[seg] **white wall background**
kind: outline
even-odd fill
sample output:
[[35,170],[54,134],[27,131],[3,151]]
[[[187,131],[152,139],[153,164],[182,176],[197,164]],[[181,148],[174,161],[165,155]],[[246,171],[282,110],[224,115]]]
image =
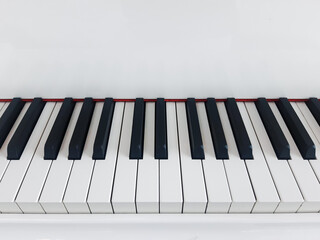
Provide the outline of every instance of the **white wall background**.
[[100,97],[134,98],[140,96],[148,98],[161,97],[173,98],[213,96],[219,98],[231,96],[248,98],[261,96],[272,97],[286,96],[295,98],[314,96],[320,97],[320,0],[146,0],[0,0],[0,98],[9,98],[14,96],[29,97],[39,96],[46,97],[85,96]]

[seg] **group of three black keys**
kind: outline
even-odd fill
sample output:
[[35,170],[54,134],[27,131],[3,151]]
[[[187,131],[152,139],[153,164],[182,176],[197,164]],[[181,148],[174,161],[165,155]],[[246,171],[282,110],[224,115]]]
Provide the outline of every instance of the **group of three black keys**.
[[[19,160],[46,103],[40,98],[34,98],[9,142],[7,149],[7,160]],[[280,98],[275,102],[301,154],[304,159],[315,159],[315,146],[287,98]],[[290,147],[266,99],[258,98],[255,102],[257,109],[278,159],[290,160]],[[76,102],[71,98],[65,98],[45,144],[44,159],[56,160]],[[95,105],[95,101],[91,98],[85,98],[70,141],[68,158],[72,160],[81,159]],[[252,146],[236,102],[235,98],[229,98],[225,100],[225,105],[236,143],[240,159],[253,159]],[[93,159],[105,159],[111,127],[115,102],[112,98],[105,98],[103,107],[93,147]],[[228,149],[215,98],[208,98],[205,103],[208,121],[215,151],[216,159],[228,159]],[[144,98],[137,98],[135,101],[129,159],[143,159],[145,104]],[[154,159],[168,159],[166,101],[162,98],[158,98],[155,103],[155,144]],[[189,135],[191,154],[192,159],[205,159],[205,157],[195,99],[189,97],[185,103]],[[19,98],[14,98],[5,111],[0,119],[0,147],[2,146],[26,102]],[[306,104],[320,126],[320,101],[315,98],[310,98]]]

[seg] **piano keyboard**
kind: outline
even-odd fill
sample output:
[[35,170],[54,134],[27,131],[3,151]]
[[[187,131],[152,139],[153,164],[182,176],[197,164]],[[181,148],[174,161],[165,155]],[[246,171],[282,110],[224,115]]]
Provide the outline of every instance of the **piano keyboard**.
[[38,97],[29,102],[15,97],[11,102],[0,102],[0,213],[275,213],[320,212],[320,155],[320,102],[314,98],[303,101],[290,101],[285,98],[268,101],[264,98],[248,101],[237,101],[231,98],[221,101],[211,98],[201,101],[190,98],[184,101],[169,101],[162,99],[149,101],[139,98],[134,101],[115,101],[109,97],[102,102],[87,98],[79,102],[67,97],[63,101],[45,101]]

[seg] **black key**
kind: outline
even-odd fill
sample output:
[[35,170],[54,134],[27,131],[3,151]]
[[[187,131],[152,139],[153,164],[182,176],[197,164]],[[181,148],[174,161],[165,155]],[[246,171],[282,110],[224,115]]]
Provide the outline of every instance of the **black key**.
[[168,159],[167,136],[167,129],[166,108],[166,103],[163,98],[158,98],[156,102],[155,109],[155,159]]
[[320,126],[320,103],[318,99],[316,98],[310,98],[306,103],[306,104],[308,107],[310,111],[316,120],[319,126]]
[[11,139],[8,145],[7,149],[8,153],[7,158],[10,160],[19,160],[28,141],[37,122],[40,116],[45,105],[45,101],[44,103],[41,98],[34,98],[34,99],[28,109]]
[[93,149],[93,154],[92,158],[101,160],[105,158],[107,150],[110,133],[112,122],[113,115],[114,111],[114,102],[112,98],[106,98],[104,102],[104,104],[99,123]]
[[242,159],[253,159],[252,148],[252,146],[247,132],[243,121],[240,113],[235,99],[233,98],[228,98],[226,102],[225,101],[225,105],[229,119],[235,139],[240,157]]
[[279,98],[279,101],[276,102],[278,108],[296,144],[301,154],[304,159],[315,159],[315,146],[313,142],[294,110],[287,98]]
[[214,98],[208,98],[206,104],[206,108],[209,125],[214,148],[216,157],[216,159],[229,159],[228,152],[228,148],[220,118],[217,107],[216,102]]
[[75,103],[72,98],[65,98],[63,103],[57,116],[44,147],[44,159],[54,160],[57,158],[63,139],[69,123],[72,114],[74,109]]
[[13,98],[13,99],[3,114],[0,120],[0,148],[1,148],[11,129],[16,120],[20,113],[25,103],[25,102],[22,101],[21,98]]
[[204,159],[205,157],[203,144],[201,134],[198,116],[196,107],[196,103],[194,98],[188,98],[186,102],[186,112],[188,125],[189,137],[191,151],[192,159]]
[[144,132],[145,112],[145,106],[144,99],[142,98],[137,98],[135,103],[132,130],[131,141],[129,158],[132,159],[143,159],[143,155],[144,137]]
[[71,160],[77,160],[81,159],[82,154],[85,143],[90,125],[95,105],[95,103],[92,98],[85,98],[84,102],[77,121],[69,146],[69,154],[68,158]]
[[264,98],[258,98],[258,99],[255,103],[255,104],[265,128],[278,159],[282,159],[285,160],[290,159],[290,147],[288,142],[285,137],[285,136],[274,115],[266,99]]

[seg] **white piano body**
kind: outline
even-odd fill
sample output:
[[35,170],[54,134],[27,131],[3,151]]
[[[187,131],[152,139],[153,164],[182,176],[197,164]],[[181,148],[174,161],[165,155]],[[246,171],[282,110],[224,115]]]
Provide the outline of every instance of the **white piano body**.
[[71,0],[61,1],[28,1],[0,1],[0,76],[2,85],[0,89],[1,98],[10,98],[14,96],[28,97],[41,96],[51,98],[70,96],[75,97],[101,97],[134,98],[140,96],[147,98],[154,98],[158,96],[169,98],[202,97],[213,96],[217,98],[224,98],[230,96],[241,98],[285,96],[295,98],[319,96],[318,88],[320,57],[320,33],[318,29],[320,4],[311,0],[278,1],[248,0],[244,1],[234,0],[203,0],[149,1],[145,0],[125,1],[109,0],[77,1]]
[[[281,96],[296,98],[319,97],[320,80],[320,2],[312,0],[285,0],[275,1],[253,0],[192,0],[160,1],[134,0],[86,0],[80,1],[70,0],[44,1],[0,0],[0,99],[13,97],[32,98],[36,96],[47,98],[62,98],[69,96],[76,98],[90,97],[99,98],[110,97],[123,99],[140,97],[149,98],[163,97],[176,99],[189,97],[204,98],[210,96],[218,98],[234,97],[239,98],[255,98],[260,97],[277,98]],[[216,237],[226,239],[319,239],[320,228],[320,218],[318,214],[299,213],[295,214],[185,214],[178,215],[154,214],[143,215],[111,214],[74,215],[0,214],[1,235],[3,239],[104,239],[108,237],[115,239],[131,238],[138,239],[212,239]]]

